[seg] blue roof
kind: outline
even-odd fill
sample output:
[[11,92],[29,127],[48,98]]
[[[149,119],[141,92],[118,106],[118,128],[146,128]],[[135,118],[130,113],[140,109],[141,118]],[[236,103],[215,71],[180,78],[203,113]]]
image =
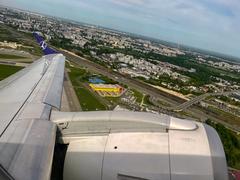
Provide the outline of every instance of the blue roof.
[[106,82],[101,79],[96,77],[92,77],[94,78],[89,78],[89,82],[95,84],[105,83]]

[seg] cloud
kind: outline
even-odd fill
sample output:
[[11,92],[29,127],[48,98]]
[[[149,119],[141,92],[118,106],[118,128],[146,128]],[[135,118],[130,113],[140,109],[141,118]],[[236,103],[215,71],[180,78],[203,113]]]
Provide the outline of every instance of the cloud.
[[126,7],[141,6],[143,6],[149,3],[151,1],[147,0],[111,0],[112,3],[118,5]]

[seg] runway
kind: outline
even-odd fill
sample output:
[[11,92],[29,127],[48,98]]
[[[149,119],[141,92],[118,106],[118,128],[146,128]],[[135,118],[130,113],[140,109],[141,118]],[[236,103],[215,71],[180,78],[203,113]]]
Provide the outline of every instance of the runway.
[[65,69],[64,78],[64,82],[62,98],[61,111],[64,111],[69,112],[69,111],[73,112],[78,111],[82,111],[79,101],[74,89],[70,80],[68,74]]

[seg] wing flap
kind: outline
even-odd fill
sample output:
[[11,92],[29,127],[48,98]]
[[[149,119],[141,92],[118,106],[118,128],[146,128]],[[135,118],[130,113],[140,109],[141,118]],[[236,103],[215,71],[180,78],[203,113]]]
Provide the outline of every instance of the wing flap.
[[51,71],[52,76],[48,90],[44,99],[44,103],[45,103],[54,107],[58,109],[60,109],[61,104],[62,90],[63,84],[64,68],[65,60],[64,56],[58,56],[58,60],[54,62],[55,64],[53,67],[53,69]]

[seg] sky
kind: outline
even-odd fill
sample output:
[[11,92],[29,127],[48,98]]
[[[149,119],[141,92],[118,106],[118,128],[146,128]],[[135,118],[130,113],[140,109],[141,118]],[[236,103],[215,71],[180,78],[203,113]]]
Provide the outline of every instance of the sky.
[[135,33],[163,40],[191,46],[203,49],[240,57],[240,0],[66,0],[0,0],[0,4],[8,6],[60,17],[66,18],[86,23],[98,25],[123,31]]

